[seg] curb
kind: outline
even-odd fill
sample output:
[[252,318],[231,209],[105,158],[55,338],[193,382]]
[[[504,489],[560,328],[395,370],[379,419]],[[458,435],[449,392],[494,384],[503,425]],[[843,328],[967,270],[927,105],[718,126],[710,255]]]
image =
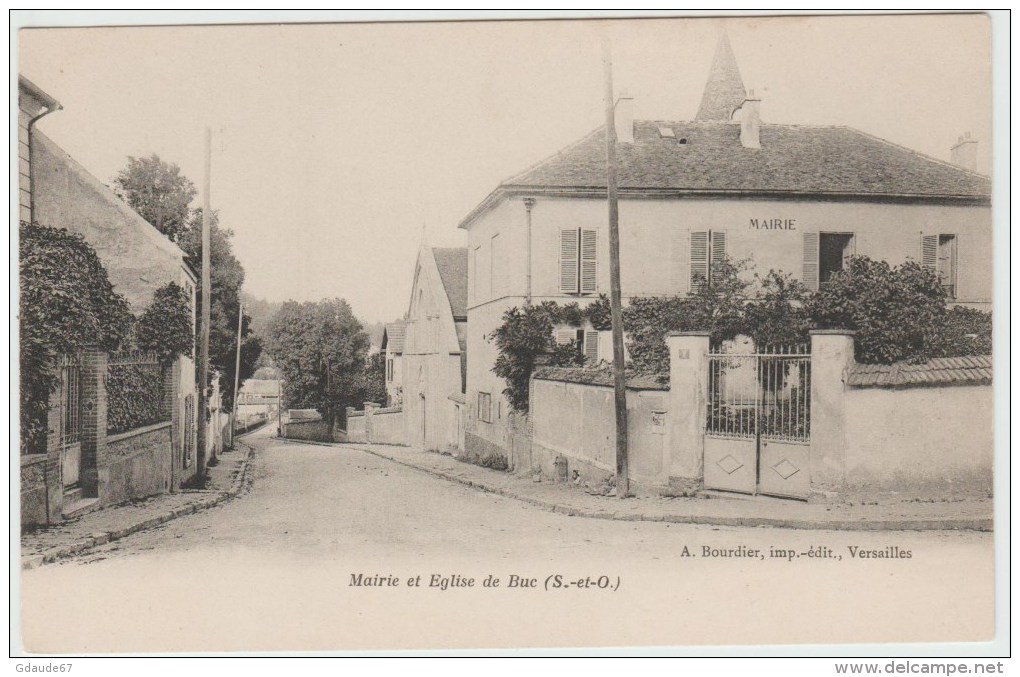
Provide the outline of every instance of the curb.
[[642,521],[737,527],[760,527],[814,530],[865,531],[939,531],[966,530],[992,532],[994,519],[990,518],[928,519],[896,519],[886,520],[848,519],[818,520],[751,516],[741,517],[683,514],[648,515],[640,513],[623,513],[597,509],[582,508],[519,494],[509,489],[436,469],[423,467],[362,447],[349,444],[331,443],[312,443],[321,445],[351,448],[439,478],[516,500],[564,515],[616,521]]
[[155,527],[177,518],[211,508],[235,497],[241,492],[246,477],[253,448],[244,442],[241,435],[235,440],[245,450],[240,468],[228,489],[215,492],[205,498],[199,498],[184,505],[123,528],[106,532],[100,532],[67,545],[53,547],[41,553],[21,557],[21,570],[29,570],[62,559],[84,553],[94,548],[123,538],[129,535]]

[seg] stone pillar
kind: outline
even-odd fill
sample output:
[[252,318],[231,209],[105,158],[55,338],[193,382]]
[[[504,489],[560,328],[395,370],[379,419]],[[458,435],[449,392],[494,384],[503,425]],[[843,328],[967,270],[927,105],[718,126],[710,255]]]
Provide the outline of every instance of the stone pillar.
[[180,489],[183,464],[182,460],[183,452],[183,422],[181,414],[181,357],[176,357],[164,372],[164,383],[171,424],[171,436],[169,484],[170,493],[175,493]]
[[667,458],[665,463],[671,484],[676,488],[685,490],[702,488],[704,476],[704,439],[706,408],[707,370],[707,354],[709,350],[709,332],[671,332],[666,338],[670,363],[670,389],[668,397],[667,428]]
[[369,402],[363,402],[364,410],[366,443],[373,443],[373,419],[374,411],[380,407],[379,403]]
[[811,335],[811,431],[811,482],[813,490],[828,491],[839,491],[845,486],[847,442],[845,436],[845,380],[848,368],[854,364],[854,332],[846,330],[812,330]]
[[96,349],[85,349],[81,355],[82,403],[81,474],[80,481],[84,496],[98,498],[103,503],[107,497],[109,475],[106,434],[107,420],[107,396],[106,389],[107,353]]
[[60,438],[62,431],[62,414],[60,388],[49,395],[49,403],[47,415],[46,458],[44,469],[44,477],[46,493],[46,520],[48,524],[54,524],[62,521],[63,485],[62,478]]

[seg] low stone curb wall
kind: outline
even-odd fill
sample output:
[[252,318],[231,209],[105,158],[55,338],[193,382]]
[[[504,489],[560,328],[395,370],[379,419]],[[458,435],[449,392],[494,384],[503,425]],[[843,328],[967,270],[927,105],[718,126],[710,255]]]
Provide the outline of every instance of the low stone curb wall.
[[208,491],[198,490],[186,492],[201,496],[185,505],[165,512],[127,527],[107,532],[96,533],[68,545],[57,546],[38,554],[21,557],[21,570],[29,570],[62,559],[84,553],[94,548],[123,538],[129,535],[152,528],[182,516],[195,513],[215,506],[237,496],[242,490],[247,475],[252,448],[239,437],[236,442],[243,450],[244,455],[239,470],[233,480],[230,488],[222,491]]

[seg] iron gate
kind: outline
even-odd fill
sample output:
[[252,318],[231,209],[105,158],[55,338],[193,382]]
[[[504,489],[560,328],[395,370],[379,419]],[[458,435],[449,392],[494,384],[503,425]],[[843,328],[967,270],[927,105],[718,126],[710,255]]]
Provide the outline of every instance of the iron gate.
[[81,472],[82,402],[82,379],[80,358],[76,355],[62,355],[59,360],[61,425],[60,430],[60,453],[62,486],[66,489],[73,489],[79,485]]
[[704,452],[705,488],[807,499],[810,489],[810,355],[806,346],[780,346],[749,354],[734,354],[712,351],[708,354],[707,409]]

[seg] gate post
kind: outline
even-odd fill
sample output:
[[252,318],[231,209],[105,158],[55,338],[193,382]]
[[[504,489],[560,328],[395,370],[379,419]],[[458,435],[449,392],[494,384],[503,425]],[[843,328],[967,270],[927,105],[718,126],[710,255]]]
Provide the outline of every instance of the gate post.
[[695,490],[702,488],[704,477],[704,439],[706,408],[707,370],[707,355],[710,344],[710,333],[703,331],[691,332],[671,332],[666,337],[670,367],[670,387],[668,399],[668,428],[667,447],[669,451],[668,468],[670,483],[674,489]]
[[843,488],[846,478],[845,397],[845,380],[847,369],[854,364],[854,332],[849,330],[811,330],[811,389],[810,436],[811,474],[812,488],[824,491],[838,491]]
[[102,503],[106,498],[105,493],[108,489],[109,472],[107,454],[107,395],[106,390],[107,352],[94,348],[88,348],[81,353],[82,402],[81,469],[80,482],[86,497],[99,498]]

